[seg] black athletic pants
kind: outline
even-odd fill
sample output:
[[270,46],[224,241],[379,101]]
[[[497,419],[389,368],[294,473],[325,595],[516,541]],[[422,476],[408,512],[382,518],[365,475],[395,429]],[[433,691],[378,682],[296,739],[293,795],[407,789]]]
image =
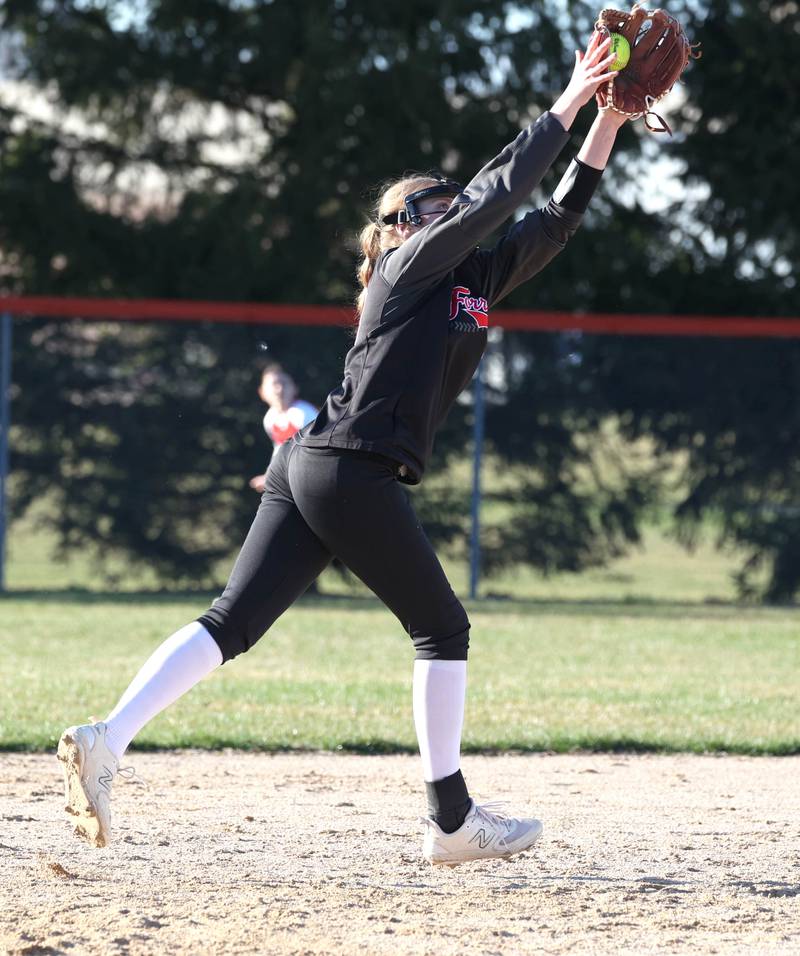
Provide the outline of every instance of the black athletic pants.
[[308,448],[290,440],[277,451],[269,467],[262,501],[223,593],[199,620],[220,646],[224,661],[248,650],[309,586],[335,555],[375,593],[399,619],[415,644],[417,659],[466,660],[470,625],[463,607],[457,599],[399,481],[392,461],[361,452]]

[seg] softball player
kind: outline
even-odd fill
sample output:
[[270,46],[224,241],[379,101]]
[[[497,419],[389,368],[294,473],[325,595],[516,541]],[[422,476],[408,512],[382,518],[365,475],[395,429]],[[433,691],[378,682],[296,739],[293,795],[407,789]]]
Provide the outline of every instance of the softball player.
[[59,742],[58,757],[64,764],[67,810],[75,819],[77,833],[100,847],[110,841],[110,789],[122,756],[135,734],[151,719],[219,665],[250,649],[336,555],[378,595],[404,626],[414,644],[413,711],[428,802],[422,853],[432,863],[451,864],[490,857],[506,857],[529,848],[541,834],[541,822],[498,814],[472,801],[460,769],[460,742],[464,709],[469,623],[401,486],[421,481],[437,429],[460,391],[470,382],[486,344],[489,309],[558,254],[579,225],[625,117],[611,112],[599,113],[585,141],[547,205],[524,216],[491,250],[478,249],[475,244],[501,226],[529,197],[569,139],[568,131],[579,109],[592,98],[599,84],[612,78],[608,45],[594,34],[585,54],[578,52],[572,79],[552,108],[522,132],[465,187],[445,179],[412,176],[384,190],[375,219],[363,230],[358,331],[346,359],[343,379],[315,419],[275,453],[259,509],[222,595],[205,614],[167,639],[146,662],[106,721],[68,728]]
[[[269,407],[263,419],[263,427],[273,446],[273,455],[282,444],[290,439],[303,427],[308,424],[316,417],[318,410],[308,402],[298,399],[296,382],[278,363],[272,363],[264,368],[258,394]],[[252,478],[249,483],[250,487],[259,492],[264,492],[266,485],[266,472]]]

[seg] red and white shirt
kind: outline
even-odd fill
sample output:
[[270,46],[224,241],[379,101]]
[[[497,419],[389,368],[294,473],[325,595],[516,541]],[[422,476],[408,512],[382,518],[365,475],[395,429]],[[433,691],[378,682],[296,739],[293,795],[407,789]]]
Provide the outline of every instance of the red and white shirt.
[[275,449],[291,438],[298,431],[307,424],[314,420],[318,413],[317,409],[309,403],[298,399],[287,410],[283,411],[271,407],[264,416],[263,425],[267,435],[273,443]]

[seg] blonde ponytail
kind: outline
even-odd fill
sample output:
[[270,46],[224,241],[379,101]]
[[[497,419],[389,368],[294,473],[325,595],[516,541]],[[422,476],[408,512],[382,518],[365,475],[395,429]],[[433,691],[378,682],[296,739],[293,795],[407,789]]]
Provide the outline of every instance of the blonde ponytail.
[[435,178],[418,174],[387,183],[382,189],[374,210],[374,219],[364,227],[359,235],[359,243],[363,256],[357,271],[358,280],[361,286],[356,305],[359,317],[363,309],[367,293],[367,287],[372,277],[377,259],[382,251],[399,246],[403,241],[393,225],[383,223],[383,217],[403,208],[405,197],[411,193],[438,183]]
[[366,289],[374,270],[375,263],[381,250],[381,227],[375,222],[371,222],[364,227],[359,235],[359,244],[363,254],[363,259],[358,269],[357,276],[362,287],[357,300],[357,310],[360,316],[366,296]]

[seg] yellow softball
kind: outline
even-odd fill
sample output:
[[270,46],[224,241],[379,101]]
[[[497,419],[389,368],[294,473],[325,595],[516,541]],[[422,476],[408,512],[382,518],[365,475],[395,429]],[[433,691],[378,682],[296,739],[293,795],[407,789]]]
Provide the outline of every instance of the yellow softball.
[[611,70],[616,71],[622,70],[628,64],[630,57],[630,45],[626,38],[620,34],[612,33],[610,35],[611,40],[610,51],[615,54],[615,58],[610,67]]

